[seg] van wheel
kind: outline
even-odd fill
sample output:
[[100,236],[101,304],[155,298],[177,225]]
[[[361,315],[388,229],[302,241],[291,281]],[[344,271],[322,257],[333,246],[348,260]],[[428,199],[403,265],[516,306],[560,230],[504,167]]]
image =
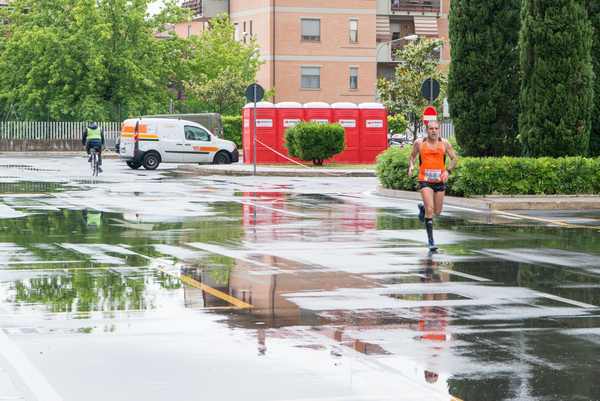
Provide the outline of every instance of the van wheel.
[[231,158],[228,153],[224,151],[220,151],[214,156],[213,160],[213,164],[230,164],[231,162]]
[[133,161],[127,161],[126,163],[130,168],[135,170],[141,167],[141,163],[137,163]]
[[145,155],[142,162],[143,167],[147,170],[154,170],[159,166],[160,162],[160,156],[155,152],[149,152],[145,154]]

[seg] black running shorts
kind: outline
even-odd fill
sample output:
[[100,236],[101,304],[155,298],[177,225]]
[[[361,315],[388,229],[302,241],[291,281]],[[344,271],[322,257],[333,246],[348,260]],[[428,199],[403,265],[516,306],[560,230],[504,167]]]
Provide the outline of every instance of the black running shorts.
[[442,192],[446,191],[446,184],[442,182],[435,183],[423,181],[419,181],[418,189],[420,190],[424,188],[429,188],[433,190],[435,192]]

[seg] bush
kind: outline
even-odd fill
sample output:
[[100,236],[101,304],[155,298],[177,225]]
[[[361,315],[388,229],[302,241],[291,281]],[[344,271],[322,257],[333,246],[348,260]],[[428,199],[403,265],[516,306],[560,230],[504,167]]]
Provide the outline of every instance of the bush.
[[[450,177],[448,194],[457,196],[498,195],[587,194],[600,194],[600,158],[569,157],[565,158],[517,158],[513,157],[491,158],[468,158],[460,158],[459,164]],[[406,177],[411,147],[399,148],[391,148],[378,157],[377,174],[383,187],[404,190],[414,190],[417,184],[416,177]]]
[[324,160],[329,158],[343,151],[345,146],[344,141],[345,132],[343,127],[338,124],[322,124],[308,122],[310,123],[301,123],[292,128],[288,129],[285,136],[286,142],[286,146],[290,155],[307,161],[310,160],[316,165],[322,165]]
[[232,141],[236,144],[238,148],[242,148],[242,116],[222,116],[223,132],[224,139]]
[[417,185],[416,174],[410,179],[407,174],[410,156],[412,150],[412,146],[406,146],[404,147],[391,147],[386,151],[379,155],[377,159],[376,173],[383,187],[392,189],[405,190],[415,190]]

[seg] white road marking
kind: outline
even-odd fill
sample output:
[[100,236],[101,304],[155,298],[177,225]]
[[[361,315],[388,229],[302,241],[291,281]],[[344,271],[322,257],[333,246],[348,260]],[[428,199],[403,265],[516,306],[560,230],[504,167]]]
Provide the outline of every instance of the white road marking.
[[55,390],[46,379],[28,359],[26,356],[10,338],[6,335],[4,331],[0,329],[0,355],[6,359],[19,378],[21,382],[25,385],[36,401],[63,401],[62,397]]
[[445,269],[440,270],[444,272],[458,276],[482,282],[488,282],[492,281],[492,280],[469,274],[451,270]]
[[540,297],[541,297],[554,300],[565,303],[575,306],[588,309],[598,309],[598,306],[593,305],[573,300],[550,294],[544,293],[539,293]]

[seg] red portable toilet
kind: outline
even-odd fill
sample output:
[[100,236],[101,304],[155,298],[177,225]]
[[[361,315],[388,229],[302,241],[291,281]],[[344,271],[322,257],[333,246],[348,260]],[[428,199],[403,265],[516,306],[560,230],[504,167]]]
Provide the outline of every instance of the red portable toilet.
[[[257,147],[256,146],[257,159],[257,163],[278,163],[279,156],[268,147],[277,150],[278,145],[276,124],[276,110],[274,104],[267,102],[257,102],[256,123]],[[243,114],[243,133],[242,137],[243,145],[244,163],[248,164],[253,163],[253,138],[254,118],[253,113],[254,107],[254,103],[249,103],[244,107]]]
[[333,119],[333,123],[339,123],[345,130],[345,147],[344,151],[333,158],[334,161],[342,163],[360,163],[360,115],[358,106],[353,103],[335,103],[332,105]]
[[379,103],[363,103],[358,106],[360,111],[360,163],[374,163],[378,155],[387,149],[388,145],[387,132],[387,112],[384,106]]
[[[304,120],[304,110],[302,104],[295,102],[281,102],[276,105],[277,113],[277,135],[279,144],[278,151],[284,155],[288,156],[288,151],[285,145],[285,133],[289,127],[290,128],[296,125]],[[281,163],[289,163],[290,161],[285,158],[280,156],[279,159]]]
[[328,103],[320,102],[313,102],[304,104],[304,115],[305,121],[317,122],[326,124],[332,122],[332,111],[331,107]]

